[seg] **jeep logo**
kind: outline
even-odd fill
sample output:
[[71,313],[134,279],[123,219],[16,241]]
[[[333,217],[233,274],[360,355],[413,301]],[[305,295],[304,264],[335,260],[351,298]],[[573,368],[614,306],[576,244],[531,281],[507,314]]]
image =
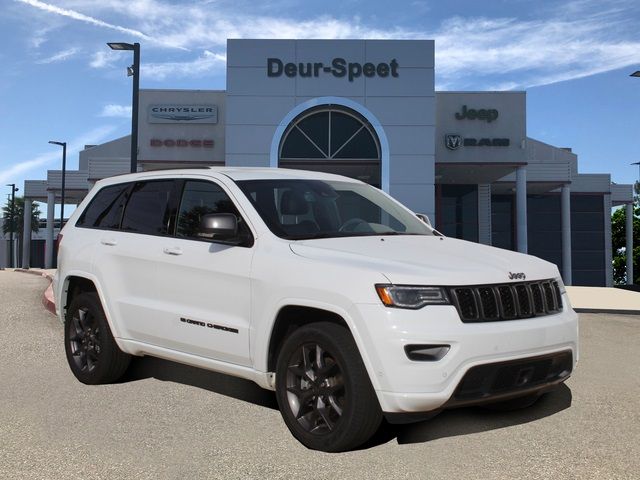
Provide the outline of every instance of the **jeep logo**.
[[521,272],[513,273],[515,272],[509,272],[508,274],[508,278],[511,280],[517,280],[519,279],[524,280],[527,278],[526,277],[525,273]]
[[487,121],[485,122],[490,123],[498,118],[499,114],[498,110],[494,109],[468,109],[466,105],[463,105],[461,112],[455,113],[455,118],[459,120],[466,119],[473,120],[477,119]]

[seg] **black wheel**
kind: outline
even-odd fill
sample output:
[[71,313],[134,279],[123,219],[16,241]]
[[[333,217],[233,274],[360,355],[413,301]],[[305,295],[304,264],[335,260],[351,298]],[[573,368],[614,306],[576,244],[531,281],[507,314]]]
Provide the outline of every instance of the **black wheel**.
[[335,452],[353,449],[364,443],[377,431],[382,419],[381,409],[356,345],[349,331],[344,327],[331,323],[320,322],[301,327],[286,338],[278,356],[276,371],[276,396],[284,420],[293,435],[306,447],[327,452]]
[[531,406],[537,402],[542,395],[535,393],[524,396],[502,401],[493,403],[485,404],[482,405],[483,408],[494,411],[503,412],[513,411],[526,408]]
[[65,326],[65,347],[67,359],[72,372],[80,382],[93,385],[115,382],[125,373],[130,361],[130,355],[123,353],[118,347],[112,335],[98,296],[94,293],[81,293],[73,298],[67,312]]

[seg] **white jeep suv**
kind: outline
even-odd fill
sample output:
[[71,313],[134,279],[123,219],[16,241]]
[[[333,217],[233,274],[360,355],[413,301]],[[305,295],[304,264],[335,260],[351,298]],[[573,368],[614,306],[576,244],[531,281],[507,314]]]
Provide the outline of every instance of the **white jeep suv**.
[[339,452],[360,446],[375,433],[383,417],[395,423],[422,420],[446,408],[482,403],[504,409],[524,407],[569,377],[577,359],[577,315],[572,311],[556,266],[538,258],[443,236],[382,191],[349,178],[313,172],[277,169],[202,168],[123,175],[99,181],[62,230],[54,287],[58,314],[65,327],[66,355],[73,374],[84,384],[114,383],[124,373],[132,356],[151,355],[244,378],[275,391],[284,421],[294,436],[308,448]]

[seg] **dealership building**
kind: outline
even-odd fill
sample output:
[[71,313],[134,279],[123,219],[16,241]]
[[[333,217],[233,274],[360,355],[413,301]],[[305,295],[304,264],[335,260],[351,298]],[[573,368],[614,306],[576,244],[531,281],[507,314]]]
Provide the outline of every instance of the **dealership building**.
[[[434,41],[422,40],[228,40],[226,90],[140,90],[138,170],[204,165],[294,168],[335,173],[358,179],[384,190],[416,212],[428,214],[437,229],[450,236],[532,254],[557,264],[567,284],[612,286],[611,210],[613,206],[626,205],[630,213],[633,199],[632,185],[613,185],[609,174],[579,174],[577,155],[568,148],[555,147],[526,136],[526,92],[436,92],[434,86]],[[78,171],[67,172],[65,203],[78,203],[97,180],[129,171],[130,136],[81,150]],[[24,190],[27,201],[47,202],[51,207],[60,201],[61,171],[49,171],[46,180],[26,180]],[[44,239],[46,267],[53,264],[53,207],[49,209],[48,228]],[[27,249],[23,250],[23,264],[33,266]]]

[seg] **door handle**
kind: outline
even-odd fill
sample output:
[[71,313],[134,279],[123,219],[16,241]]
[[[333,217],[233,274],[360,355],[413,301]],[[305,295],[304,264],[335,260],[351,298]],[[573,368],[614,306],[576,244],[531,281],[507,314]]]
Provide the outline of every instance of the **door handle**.
[[108,239],[104,238],[102,239],[101,239],[100,243],[107,246],[115,246],[117,245],[117,241],[114,239]]
[[182,255],[183,252],[181,248],[177,247],[165,247],[163,250],[164,253],[170,255],[179,256],[177,255]]

